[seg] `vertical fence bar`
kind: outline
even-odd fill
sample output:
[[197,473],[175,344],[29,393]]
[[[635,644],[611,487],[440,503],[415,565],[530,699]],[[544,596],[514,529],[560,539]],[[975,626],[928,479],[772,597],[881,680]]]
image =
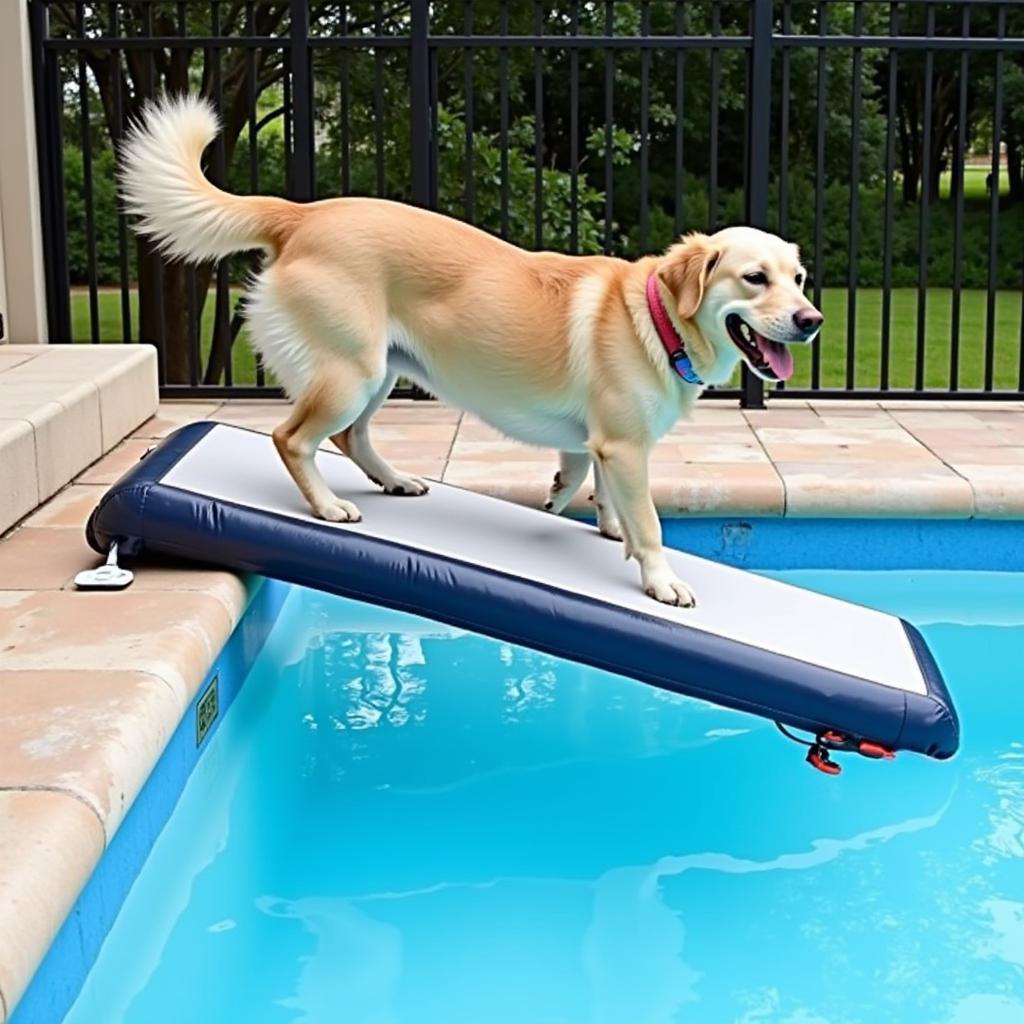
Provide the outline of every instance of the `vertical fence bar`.
[[[500,233],[502,238],[508,239],[510,231],[509,193],[509,68],[509,54],[507,46],[502,46],[499,51],[499,95],[500,117],[499,133],[500,147]],[[500,0],[499,13],[499,35],[506,38],[509,31],[509,19],[508,0]]]
[[[132,342],[132,316],[129,280],[128,245],[126,219],[119,203],[117,212],[120,291],[120,314],[122,330],[122,343]],[[113,126],[114,130],[112,141],[117,152],[120,146],[124,129],[124,117],[122,87],[122,70],[121,51],[114,49],[111,55],[114,61],[112,89]],[[109,32],[116,39],[120,34],[119,12],[117,2],[110,2],[108,9]]]
[[[860,129],[862,98],[862,50],[857,46],[853,51],[852,67],[851,133],[849,193],[849,255],[847,285],[846,364],[845,386],[847,391],[855,390],[856,374],[857,288],[859,272],[860,224],[859,184],[860,180]],[[854,7],[854,35],[859,37],[863,33],[864,10],[863,0],[856,0]]]
[[[220,353],[224,363],[224,385],[230,387],[233,383],[233,351],[231,327],[229,259],[221,259],[217,263],[215,301],[214,334],[211,343],[210,365],[214,365],[214,353]],[[228,172],[223,133],[218,133],[214,146],[213,162],[214,180],[222,188],[226,188]],[[223,118],[223,83],[222,50],[218,47],[213,56],[213,81],[215,104],[219,114]],[[220,37],[222,33],[220,0],[215,0],[212,9],[211,30],[214,37]],[[206,383],[220,383],[214,379],[207,379]]]
[[[152,339],[141,339],[155,342],[157,348],[158,370],[159,379],[161,383],[167,382],[167,345],[164,286],[164,266],[162,258],[153,248],[145,258],[151,262],[152,275],[155,287],[152,299],[156,324],[156,337]],[[146,72],[144,88],[147,98],[155,97],[157,89],[157,70],[154,50],[150,49],[145,62]],[[144,36],[154,36],[152,4],[145,4],[143,8],[142,27]],[[190,383],[194,385],[197,381],[196,362],[190,364]],[[142,296],[140,288],[140,325]],[[194,268],[190,268],[191,274],[194,280]],[[181,34],[185,34],[186,29],[182,28]]]
[[[780,236],[786,237],[789,227],[789,156],[791,63],[792,51],[788,46],[781,51],[781,77],[779,151],[779,190],[778,223]],[[782,18],[782,33],[788,35],[792,32],[791,16],[792,0],[784,0]]]
[[[475,222],[475,185],[476,181],[475,168],[474,116],[475,112],[473,53],[472,47],[466,47],[463,56],[465,120],[465,177],[464,210],[466,220],[471,224]],[[473,0],[465,0],[463,31],[468,37],[473,34],[474,20]]]
[[[949,390],[955,392],[959,387],[959,361],[961,326],[963,226],[964,218],[965,160],[967,145],[967,114],[969,55],[966,49],[960,53],[958,92],[958,110],[950,187],[954,203],[954,235],[953,239],[951,321],[949,374]],[[970,31],[970,4],[965,4],[962,13],[961,34],[966,41]]]
[[[764,229],[768,228],[771,149],[771,117],[773,0],[752,0],[750,15],[751,48],[748,64],[748,84],[746,138],[746,220],[752,226]],[[742,371],[741,406],[745,408],[764,408],[764,382],[744,364]]]
[[[674,161],[674,229],[677,236],[682,233],[685,221],[685,213],[683,200],[685,173],[684,161],[685,157],[684,142],[685,71],[686,50],[677,45],[675,56],[675,121],[674,142],[675,146]],[[677,36],[682,37],[686,35],[686,9],[682,0],[676,0],[675,13],[675,31]]]
[[[890,381],[891,347],[892,261],[894,220],[895,138],[897,115],[898,55],[896,49],[890,49],[888,61],[887,121],[886,126],[884,218],[883,233],[883,271],[881,305],[880,388],[884,391],[889,389]],[[896,2],[890,5],[889,35],[894,39],[899,33],[899,10]]]
[[425,207],[429,207],[432,193],[430,166],[431,155],[430,126],[431,115],[430,102],[429,17],[429,0],[412,0],[410,46],[410,130],[412,185],[412,203]]
[[[924,391],[926,377],[927,339],[928,243],[929,239],[931,186],[934,77],[934,50],[927,50],[925,57],[925,70],[920,193],[918,245],[919,251],[915,367],[915,390]],[[935,8],[933,3],[928,3],[926,18],[926,35],[931,38],[935,32]]]
[[[375,46],[373,50],[374,137],[375,153],[375,184],[377,197],[386,196],[385,135],[384,70],[384,53],[381,47]],[[383,0],[376,0],[374,7],[374,30],[378,36],[383,35]],[[428,55],[428,81],[427,85],[428,107],[428,118],[430,109],[429,54]],[[428,126],[428,139],[430,134]],[[430,161],[428,156],[428,169]]]
[[[579,212],[578,208],[579,196],[579,50],[574,46],[569,52],[570,76],[570,251],[574,254],[579,253]],[[579,0],[573,0],[570,13],[570,32],[573,37],[579,36]]]
[[1018,344],[1018,391],[1024,393],[1024,283],[1022,283],[1021,291],[1020,320]]
[[[816,133],[815,166],[814,233],[814,280],[813,295],[814,305],[820,310],[822,306],[824,263],[824,170],[827,113],[826,108],[826,97],[828,70],[827,49],[819,46],[817,57],[816,82]],[[821,341],[820,336],[811,351],[811,390],[819,390],[821,386]],[[828,5],[822,2],[818,7],[818,31],[821,36],[828,35]]]
[[[651,50],[643,47],[640,54],[640,147],[639,243],[641,254],[647,251],[649,236],[649,183],[650,141],[649,118]],[[649,0],[642,0],[640,33],[643,38],[649,36],[651,29],[651,16]]]
[[188,333],[190,387],[197,388],[199,381],[199,367],[201,363],[201,328],[197,281],[194,268],[190,268],[190,272],[186,275],[186,290]]
[[[187,312],[186,351],[188,364],[189,386],[195,388],[199,387],[202,365],[202,340],[203,328],[200,303],[198,299],[197,272],[195,265],[189,262],[185,269],[185,285]],[[176,28],[178,36],[185,39],[188,35],[188,10],[186,0],[178,0],[176,14]],[[188,52],[183,48],[175,55],[181,62],[177,70],[181,79],[188,80]],[[208,48],[204,50],[204,78],[206,68],[210,67],[212,60],[211,50]],[[202,308],[205,309],[209,288],[203,298]]]
[[[605,50],[605,143],[604,166],[605,204],[604,251],[607,254],[612,252],[614,212],[613,148],[614,144],[614,99],[615,53],[611,48]],[[610,38],[614,35],[614,0],[605,0],[605,35]]]
[[[339,107],[340,127],[339,138],[341,190],[342,195],[348,195],[351,190],[350,100],[350,51],[345,45],[339,48]],[[348,35],[348,4],[342,1],[339,6],[338,27],[339,36],[343,38]]]
[[[286,167],[286,190],[292,195],[292,187],[291,183],[294,176],[293,145],[293,118],[291,76],[287,72],[282,79],[282,118]],[[289,58],[286,51],[285,56]]]
[[[99,305],[96,260],[96,235],[92,154],[92,137],[90,119],[88,76],[83,53],[80,49],[77,60],[80,129],[86,238],[86,253],[89,311],[90,338],[91,344],[99,344],[100,338]],[[76,29],[80,38],[84,40],[86,36],[84,5],[78,5],[76,13]]]
[[46,287],[48,341],[53,342],[69,342],[73,339],[70,303],[62,146],[59,112],[63,109],[58,54],[46,47],[49,36],[49,19],[45,0],[32,0],[29,10],[32,47],[36,130],[40,183],[41,219]]
[[[538,46],[534,51],[534,244],[536,249],[542,249],[544,244],[544,190],[543,173],[544,151],[544,56],[543,49]],[[542,0],[535,0],[534,9],[534,25],[536,36],[541,37],[544,32],[544,10]]]
[[[1003,121],[1004,85],[1004,53],[1000,49],[996,54],[995,62],[992,128],[991,185],[989,201],[989,223],[988,270],[986,304],[984,372],[983,388],[987,392],[992,391],[994,386],[994,374],[998,240],[998,220],[1000,200],[1001,170],[1001,148]],[[1000,3],[997,12],[997,36],[1001,39],[1005,36],[1006,22],[1006,6]]]
[[[719,222],[718,195],[719,117],[721,70],[721,53],[719,48],[712,46],[710,58],[710,73],[711,77],[709,103],[710,108],[708,198],[708,228],[712,231],[717,229]],[[719,0],[713,0],[712,7],[711,36],[716,37],[721,33],[721,8]]]
[[438,52],[431,48],[428,52],[428,61],[430,85],[430,120],[429,124],[430,154],[429,168],[430,180],[430,209],[437,210],[439,202],[439,176],[438,171],[440,159],[439,140],[440,91],[438,60]]
[[[257,58],[255,48],[250,48],[247,53],[246,63],[247,115],[249,185],[250,194],[258,194],[260,189],[259,176],[258,128],[257,111]],[[251,37],[255,35],[255,7],[254,0],[247,0],[245,11],[245,31],[247,36]],[[261,353],[255,350],[255,376],[257,388],[266,386],[265,369]],[[252,273],[258,269],[260,259],[256,258],[251,263]],[[241,306],[234,316],[239,317],[241,313]],[[243,329],[240,322],[239,330]]]
[[292,198],[301,201],[308,201],[314,197],[313,162],[313,120],[311,52],[309,44],[309,12],[307,0],[290,0],[289,76],[291,84],[291,113],[293,140],[292,178],[291,182]]

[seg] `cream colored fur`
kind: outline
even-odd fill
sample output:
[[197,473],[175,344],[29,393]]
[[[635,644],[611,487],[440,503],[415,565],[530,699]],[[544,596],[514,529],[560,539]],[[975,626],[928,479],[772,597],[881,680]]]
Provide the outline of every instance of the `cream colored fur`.
[[[284,463],[317,516],[332,521],[356,521],[360,514],[353,502],[331,493],[314,464],[314,452],[327,436],[391,494],[422,495],[428,484],[389,465],[371,445],[367,424],[399,374],[411,378],[445,401],[474,413],[514,439],[562,451],[548,507],[561,512],[594,466],[599,527],[640,563],[643,589],[660,601],[690,605],[695,597],[669,568],[662,549],[660,525],[649,492],[647,462],[652,445],[697,401],[701,388],[683,383],[670,367],[647,308],[645,285],[656,274],[667,307],[702,378],[710,384],[727,381],[742,356],[724,324],[734,312],[766,337],[785,343],[810,340],[793,326],[796,311],[814,313],[801,292],[804,273],[795,247],[770,234],[743,227],[685,238],[662,255],[636,261],[527,252],[462,223],[428,211],[382,200],[346,198],[299,205],[275,198],[234,196],[217,189],[202,174],[199,158],[217,131],[217,119],[204,101],[184,97],[151,106],[123,146],[120,182],[127,209],[140,218],[138,227],[170,255],[193,260],[215,259],[246,248],[262,248],[269,256],[247,302],[250,337],[295,402],[293,413],[273,434]],[[750,275],[765,274],[766,284],[751,284]]]

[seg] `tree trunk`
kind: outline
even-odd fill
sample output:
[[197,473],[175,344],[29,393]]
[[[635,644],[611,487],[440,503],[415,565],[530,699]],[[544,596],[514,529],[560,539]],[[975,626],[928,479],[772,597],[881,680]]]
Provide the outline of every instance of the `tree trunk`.
[[182,263],[164,263],[146,238],[137,235],[136,244],[139,272],[139,340],[155,345],[161,354],[163,369],[163,382],[169,384],[188,384],[191,379],[191,357],[187,308],[186,269]]
[[912,204],[917,202],[920,170],[917,158],[919,153],[916,136],[916,107],[911,96],[907,96],[900,104],[898,114],[899,144],[898,148],[902,181],[902,197],[905,204]]

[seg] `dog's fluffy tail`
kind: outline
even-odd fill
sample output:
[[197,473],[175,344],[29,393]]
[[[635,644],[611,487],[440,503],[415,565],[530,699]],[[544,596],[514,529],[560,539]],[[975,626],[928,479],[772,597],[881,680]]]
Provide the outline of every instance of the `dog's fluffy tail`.
[[239,197],[220,190],[204,177],[201,165],[202,152],[221,130],[217,116],[209,102],[194,96],[166,97],[146,105],[141,117],[131,128],[121,148],[119,172],[120,190],[126,211],[140,218],[135,230],[152,238],[162,252],[171,257],[195,261],[213,260],[247,249],[276,250],[300,214],[298,205],[273,197]]

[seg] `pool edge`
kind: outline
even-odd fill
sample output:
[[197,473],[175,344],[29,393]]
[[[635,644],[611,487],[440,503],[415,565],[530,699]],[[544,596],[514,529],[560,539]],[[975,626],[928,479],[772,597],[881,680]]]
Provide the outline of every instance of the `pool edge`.
[[[123,821],[112,837],[17,1003],[7,1007],[9,1024],[54,1024],[64,1018],[79,992],[122,905],[157,838],[174,809],[196,763],[219,728],[268,637],[290,587],[277,581],[259,578],[255,584],[244,611],[227,642],[210,667]],[[204,709],[201,729],[199,707]]]

